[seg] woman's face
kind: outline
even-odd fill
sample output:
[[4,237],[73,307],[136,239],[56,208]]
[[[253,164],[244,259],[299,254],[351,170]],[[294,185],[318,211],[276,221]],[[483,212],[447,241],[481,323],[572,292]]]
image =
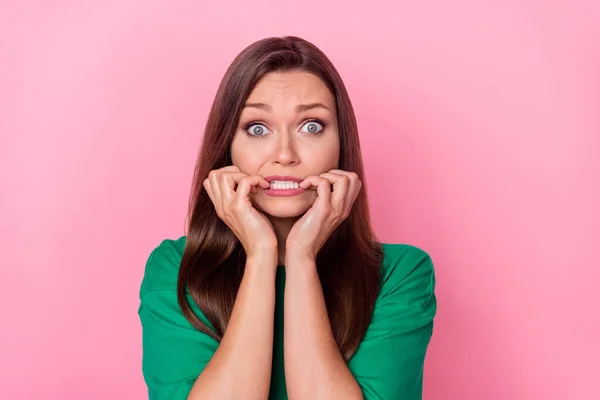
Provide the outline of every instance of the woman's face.
[[[301,71],[266,74],[257,84],[246,101],[231,147],[232,164],[248,175],[259,175],[266,178],[274,175],[295,177],[301,180],[310,175],[317,175],[338,168],[340,148],[336,105],[332,94],[323,82],[313,74]],[[257,194],[251,195],[253,205],[270,216],[282,218],[301,216],[310,208],[316,198],[316,190],[308,190],[296,195],[288,191],[268,191],[259,190]]]

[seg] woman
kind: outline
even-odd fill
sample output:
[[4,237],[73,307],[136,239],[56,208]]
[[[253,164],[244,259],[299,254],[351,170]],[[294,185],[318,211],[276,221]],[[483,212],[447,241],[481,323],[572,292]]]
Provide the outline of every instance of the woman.
[[165,240],[150,254],[141,288],[139,313],[143,328],[143,371],[151,399],[395,399],[412,400],[421,398],[424,357],[430,341],[436,309],[433,265],[426,253],[412,246],[377,242],[371,228],[356,121],[349,97],[340,76],[325,55],[310,42],[294,37],[264,39],[249,46],[233,61],[220,86],[210,112],[196,169],[191,195],[188,233],[178,240]]

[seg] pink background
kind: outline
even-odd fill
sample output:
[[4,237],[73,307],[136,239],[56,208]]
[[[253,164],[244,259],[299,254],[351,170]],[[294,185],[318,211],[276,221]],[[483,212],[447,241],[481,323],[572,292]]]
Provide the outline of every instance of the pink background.
[[375,230],[383,241],[412,243],[431,253],[437,267],[439,312],[426,366],[425,399],[489,400],[500,399],[599,399],[600,303],[598,298],[600,225],[600,7],[597,2],[476,0],[434,1],[304,1],[285,6],[279,1],[134,1],[29,1],[0,2],[0,264],[0,399],[142,399],[147,395],[141,373],[141,329],[137,314],[139,285],[148,253],[163,239],[182,235],[193,167],[207,113],[221,77],[235,55],[254,40],[272,35],[296,34],[314,42],[329,55],[345,79],[358,115]]

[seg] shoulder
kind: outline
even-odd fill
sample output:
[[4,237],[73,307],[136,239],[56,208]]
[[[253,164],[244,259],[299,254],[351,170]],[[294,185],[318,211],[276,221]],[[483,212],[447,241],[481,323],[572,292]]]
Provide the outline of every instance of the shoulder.
[[424,307],[428,306],[432,301],[435,301],[434,295],[435,285],[435,275],[433,262],[429,254],[420,248],[406,244],[398,244],[382,243],[384,254],[384,259],[382,267],[382,283],[380,295],[380,299],[391,298],[396,302],[406,304],[419,304]]
[[158,290],[175,290],[176,288],[179,269],[185,247],[186,237],[183,236],[177,239],[165,239],[156,247],[151,252],[147,259],[140,291],[140,298],[148,292]]

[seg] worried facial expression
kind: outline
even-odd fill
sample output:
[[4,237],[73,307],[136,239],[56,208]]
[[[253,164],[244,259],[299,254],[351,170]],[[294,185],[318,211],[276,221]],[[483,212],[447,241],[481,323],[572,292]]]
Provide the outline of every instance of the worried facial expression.
[[274,217],[284,218],[301,216],[311,207],[317,195],[315,190],[296,189],[297,183],[310,175],[318,175],[338,167],[340,148],[336,104],[332,94],[324,83],[315,75],[302,71],[268,73],[257,83],[246,102],[231,147],[232,164],[248,175],[259,175],[270,181],[275,180],[268,190],[261,190],[251,196],[251,201],[256,208]]

